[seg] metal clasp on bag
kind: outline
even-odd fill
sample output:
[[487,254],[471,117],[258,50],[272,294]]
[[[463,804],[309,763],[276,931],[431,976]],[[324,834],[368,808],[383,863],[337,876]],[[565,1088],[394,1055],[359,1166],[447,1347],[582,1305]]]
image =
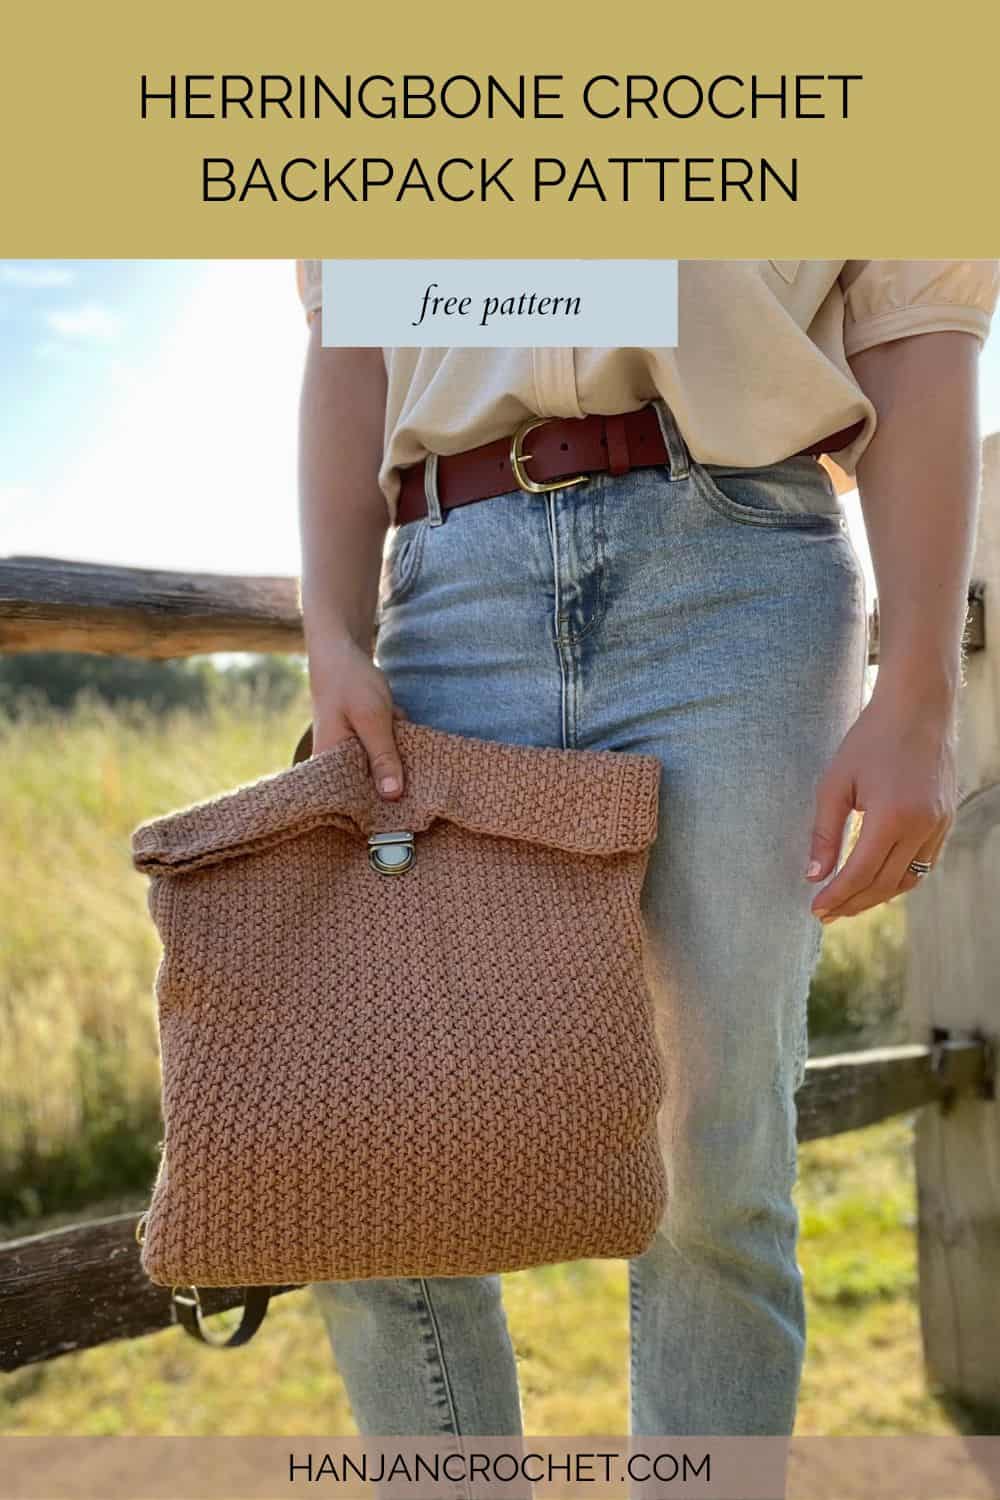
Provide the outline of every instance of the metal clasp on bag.
[[407,872],[415,862],[414,834],[408,831],[373,833],[368,839],[369,863],[375,871],[383,875],[397,875]]

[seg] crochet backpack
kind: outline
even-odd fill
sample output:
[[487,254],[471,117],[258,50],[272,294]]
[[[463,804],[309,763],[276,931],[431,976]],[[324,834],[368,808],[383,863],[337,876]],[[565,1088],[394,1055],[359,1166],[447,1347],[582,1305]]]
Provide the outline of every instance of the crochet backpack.
[[660,763],[646,754],[537,747],[474,739],[401,720],[394,727],[406,779],[402,799],[386,803],[376,793],[357,737],[217,797],[145,822],[131,835],[134,866],[149,877],[148,908],[163,944],[155,986],[161,1060],[164,1132],[158,1173],[140,1230],[141,1264],[151,1281],[172,1288],[184,1326],[201,1333],[198,1287],[246,1287],[244,1342],[263,1317],[272,1288],[325,1280],[494,1273],[584,1257],[630,1257],[648,1247],[665,1206],[665,1180],[656,1126],[664,1081],[646,979],[640,893],[656,827]]

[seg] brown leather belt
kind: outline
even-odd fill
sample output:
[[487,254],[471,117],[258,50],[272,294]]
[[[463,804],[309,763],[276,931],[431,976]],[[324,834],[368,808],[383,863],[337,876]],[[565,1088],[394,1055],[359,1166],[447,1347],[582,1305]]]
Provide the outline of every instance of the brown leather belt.
[[[618,415],[591,414],[581,418],[532,418],[522,423],[513,435],[454,454],[437,456],[436,488],[442,511],[520,489],[533,495],[581,483],[590,473],[604,471],[618,476],[634,468],[669,464],[669,454],[654,405]],[[401,525],[428,515],[426,492],[428,460],[402,469],[396,523]],[[790,456],[815,456],[845,448],[864,427],[860,421]],[[531,433],[530,447],[525,450],[524,439]]]

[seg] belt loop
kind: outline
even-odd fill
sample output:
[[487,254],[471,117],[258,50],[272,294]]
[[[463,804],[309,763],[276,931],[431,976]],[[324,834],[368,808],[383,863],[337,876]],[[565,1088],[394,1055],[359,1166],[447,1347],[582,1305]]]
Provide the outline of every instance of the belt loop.
[[428,524],[432,526],[440,526],[445,518],[442,512],[438,490],[438,454],[429,452],[424,463],[424,486],[427,511]]
[[615,477],[630,471],[631,465],[624,415],[607,415],[602,419],[607,449],[609,472]]
[[671,480],[688,478],[690,470],[690,458],[687,447],[671,410],[661,398],[657,398],[652,403],[655,409],[661,432],[668,455]]

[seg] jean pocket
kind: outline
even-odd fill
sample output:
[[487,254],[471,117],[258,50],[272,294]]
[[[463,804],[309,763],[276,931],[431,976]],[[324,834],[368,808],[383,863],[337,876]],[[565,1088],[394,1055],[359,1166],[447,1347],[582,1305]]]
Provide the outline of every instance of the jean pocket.
[[704,500],[716,511],[728,519],[741,524],[836,533],[844,529],[846,522],[832,480],[821,464],[813,458],[795,457],[765,467],[751,468],[692,463],[691,472],[694,484]]
[[392,528],[384,551],[379,592],[379,607],[380,611],[401,601],[411,592],[419,575],[429,521],[425,516]]

